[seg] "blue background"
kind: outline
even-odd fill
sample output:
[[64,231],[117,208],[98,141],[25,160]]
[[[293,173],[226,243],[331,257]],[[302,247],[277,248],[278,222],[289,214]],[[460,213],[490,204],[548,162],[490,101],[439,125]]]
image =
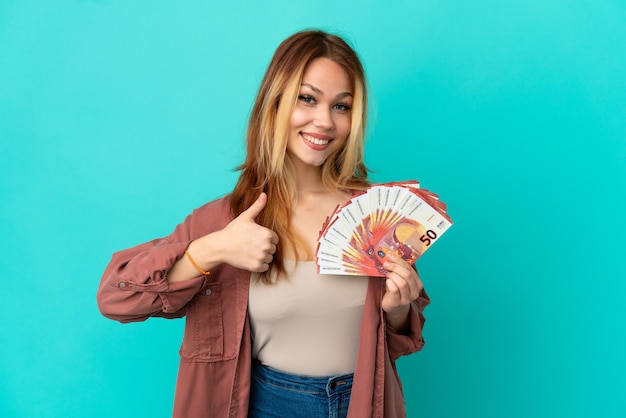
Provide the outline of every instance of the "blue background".
[[278,42],[299,29],[315,27],[337,32],[352,41],[365,63],[373,100],[366,159],[376,181],[418,179],[447,203],[455,225],[417,264],[433,302],[427,310],[426,349],[399,362],[410,417],[626,417],[624,283],[626,156],[626,3],[621,0],[448,0],[273,2],[147,1],[32,1],[0,0],[0,197],[1,275],[0,414],[4,417],[170,417],[183,321],[151,320],[141,324],[122,325],[99,316],[94,298],[100,277],[113,252],[168,233],[194,208],[231,190],[238,174],[232,169],[242,161],[245,123],[262,75]]

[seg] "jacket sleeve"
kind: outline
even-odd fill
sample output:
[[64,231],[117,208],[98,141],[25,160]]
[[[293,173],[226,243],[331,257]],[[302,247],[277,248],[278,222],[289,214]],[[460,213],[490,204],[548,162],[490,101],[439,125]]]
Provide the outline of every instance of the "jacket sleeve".
[[409,314],[410,327],[410,331],[408,335],[400,334],[390,326],[386,326],[387,341],[390,357],[393,362],[401,356],[411,354],[420,350],[424,347],[425,343],[422,332],[425,321],[423,311],[430,302],[430,299],[423,289],[418,299],[411,303]]
[[167,237],[155,240],[115,253],[104,271],[97,294],[97,301],[100,312],[106,317],[123,322],[142,321],[152,316],[172,318],[185,316],[185,306],[204,285],[205,278],[200,276],[191,280],[169,284],[166,274],[182,255],[193,238],[190,233],[195,211]]

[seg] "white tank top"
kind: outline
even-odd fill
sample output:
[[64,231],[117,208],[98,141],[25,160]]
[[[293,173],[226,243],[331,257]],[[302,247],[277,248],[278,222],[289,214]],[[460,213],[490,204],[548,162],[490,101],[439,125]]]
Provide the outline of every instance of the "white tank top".
[[330,275],[318,275],[315,261],[301,261],[297,263],[291,260],[284,260],[289,279],[268,285],[257,281],[254,272],[251,281],[249,299],[249,315],[251,322],[253,342],[253,356],[266,365],[287,372],[317,376],[325,376],[350,373],[354,372],[358,347],[361,320],[369,278],[362,276]]

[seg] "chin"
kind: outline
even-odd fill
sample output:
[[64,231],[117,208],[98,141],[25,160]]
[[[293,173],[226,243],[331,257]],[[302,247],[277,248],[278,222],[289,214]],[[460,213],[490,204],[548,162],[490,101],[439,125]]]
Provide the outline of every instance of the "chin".
[[306,165],[317,167],[321,167],[326,161],[326,159],[325,159],[321,161],[317,160],[303,161]]

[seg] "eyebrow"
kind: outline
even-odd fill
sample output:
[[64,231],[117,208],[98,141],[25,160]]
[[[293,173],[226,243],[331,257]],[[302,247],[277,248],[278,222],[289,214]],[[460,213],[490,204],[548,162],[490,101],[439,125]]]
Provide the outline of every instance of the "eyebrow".
[[[308,83],[302,83],[301,86],[305,86],[309,88],[314,92],[317,94],[322,95],[324,94],[320,89]],[[342,92],[337,95],[335,99],[342,99],[346,97],[353,97],[352,93],[348,92]]]

